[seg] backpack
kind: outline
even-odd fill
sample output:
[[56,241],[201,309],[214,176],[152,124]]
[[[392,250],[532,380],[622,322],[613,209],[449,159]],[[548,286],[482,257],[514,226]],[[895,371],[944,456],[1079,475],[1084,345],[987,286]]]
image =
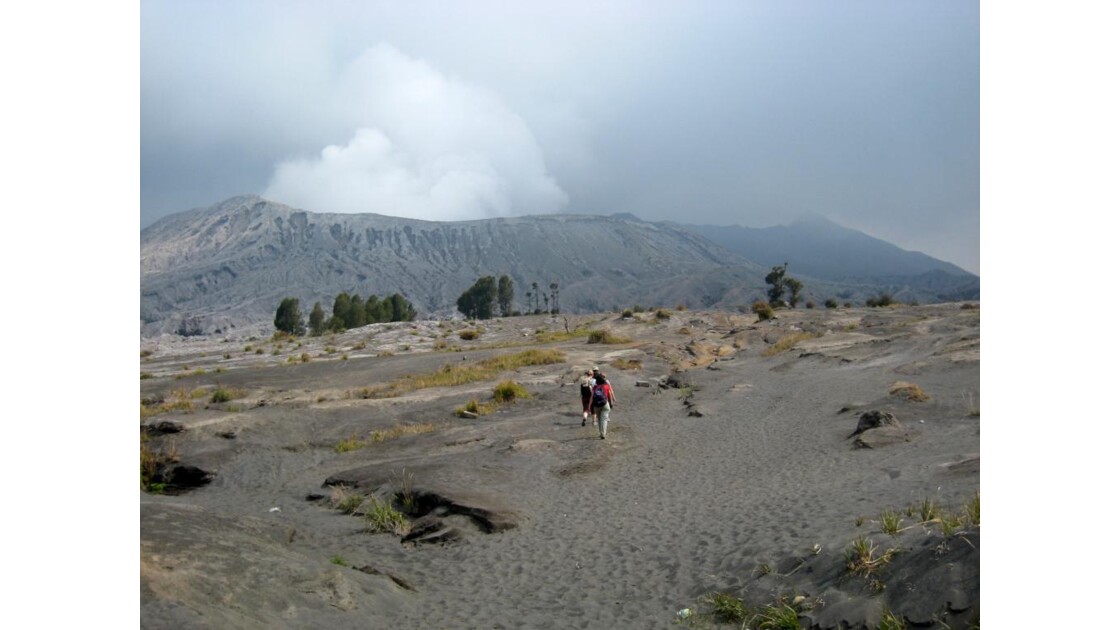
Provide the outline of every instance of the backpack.
[[591,395],[593,389],[590,380],[581,381],[581,395],[586,397]]
[[593,389],[592,403],[594,407],[602,407],[608,405],[608,398],[605,389],[605,385],[596,385]]

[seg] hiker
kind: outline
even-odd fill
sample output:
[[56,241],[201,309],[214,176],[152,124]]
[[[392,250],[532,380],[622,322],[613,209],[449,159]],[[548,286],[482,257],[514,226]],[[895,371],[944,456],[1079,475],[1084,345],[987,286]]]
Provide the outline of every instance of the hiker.
[[594,384],[593,371],[588,369],[584,374],[580,381],[580,392],[583,410],[583,419],[580,426],[585,426],[589,416],[592,414],[592,389]]
[[606,436],[610,410],[617,404],[614,394],[609,382],[604,374],[600,373],[595,377],[595,384],[593,388],[592,402],[594,414],[597,418],[600,438],[605,440]]

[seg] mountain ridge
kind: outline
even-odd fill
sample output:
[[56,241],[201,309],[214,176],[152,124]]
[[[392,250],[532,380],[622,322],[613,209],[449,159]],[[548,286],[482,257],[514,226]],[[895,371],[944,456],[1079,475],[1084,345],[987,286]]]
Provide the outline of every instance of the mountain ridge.
[[[141,231],[141,334],[205,334],[269,322],[282,297],[298,296],[306,314],[317,300],[328,310],[338,292],[383,296],[401,292],[423,315],[454,316],[455,299],[480,276],[509,274],[515,284],[515,308],[529,310],[522,299],[535,281],[545,295],[551,282],[559,283],[562,312],[609,311],[636,304],[736,309],[766,295],[763,279],[770,267],[733,251],[686,227],[642,221],[631,215],[535,215],[451,222],[436,222],[374,214],[317,213],[290,207],[252,195],[242,195],[202,208],[196,208],[162,218]],[[834,297],[857,300],[885,289],[897,293],[899,298],[937,302],[942,296],[937,277],[926,278],[912,291],[906,277],[880,285],[815,278],[791,264],[791,274],[804,280],[806,299]]]

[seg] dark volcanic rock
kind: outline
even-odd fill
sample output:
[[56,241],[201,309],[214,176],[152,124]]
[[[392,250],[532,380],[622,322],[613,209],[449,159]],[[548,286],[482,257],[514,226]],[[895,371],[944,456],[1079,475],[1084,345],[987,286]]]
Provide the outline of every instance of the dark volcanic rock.
[[866,412],[861,415],[856,430],[850,435],[857,435],[869,429],[886,426],[901,427],[901,424],[892,413],[874,410]]

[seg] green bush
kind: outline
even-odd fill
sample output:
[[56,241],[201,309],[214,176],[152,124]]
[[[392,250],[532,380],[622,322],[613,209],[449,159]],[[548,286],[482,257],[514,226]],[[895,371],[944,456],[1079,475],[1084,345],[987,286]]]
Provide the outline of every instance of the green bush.
[[834,309],[838,307],[837,300],[830,298],[825,301],[825,307],[829,309]]
[[512,380],[507,380],[498,384],[493,391],[493,396],[494,400],[502,402],[511,402],[519,398],[529,398],[530,394],[524,387]]

